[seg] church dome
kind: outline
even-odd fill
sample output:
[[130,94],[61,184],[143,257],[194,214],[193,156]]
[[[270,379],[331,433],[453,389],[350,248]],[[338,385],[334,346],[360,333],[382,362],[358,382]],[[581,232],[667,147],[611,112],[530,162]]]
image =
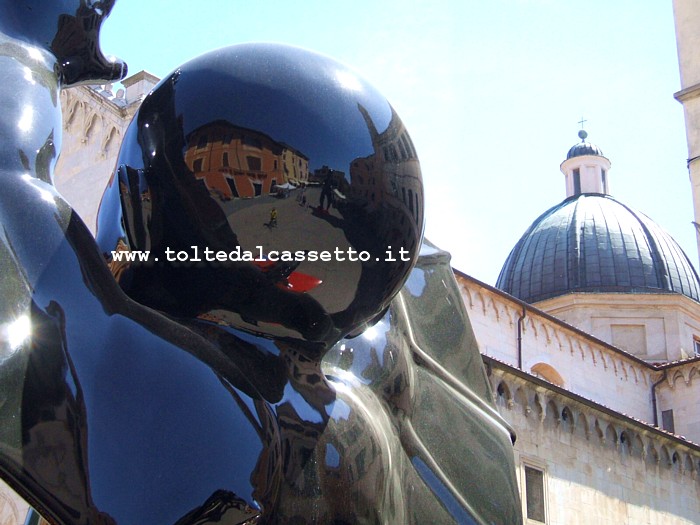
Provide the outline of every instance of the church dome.
[[572,158],[586,155],[590,155],[604,157],[602,150],[596,145],[585,140],[588,135],[586,131],[582,130],[578,134],[581,141],[570,148],[567,154],[567,160]]
[[672,237],[645,215],[633,210],[608,195],[583,193],[569,198],[550,209],[536,219],[512,250],[501,271],[496,287],[524,301],[531,303],[572,292],[679,293],[700,301],[700,281],[688,258]]
[[576,144],[570,148],[567,154],[567,159],[571,159],[571,158],[585,155],[604,156],[603,152],[599,147],[592,143],[585,141]]

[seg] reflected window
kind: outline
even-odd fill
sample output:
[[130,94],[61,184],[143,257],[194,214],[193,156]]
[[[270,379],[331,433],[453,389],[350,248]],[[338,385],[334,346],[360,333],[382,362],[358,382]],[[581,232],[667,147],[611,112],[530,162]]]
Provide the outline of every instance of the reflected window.
[[261,166],[262,163],[260,158],[252,156],[247,156],[246,158],[248,165],[248,169],[252,171],[261,171],[262,167]]
[[540,469],[526,465],[524,466],[525,476],[525,491],[526,513],[526,518],[535,522],[546,523],[545,510],[545,494],[544,471]]
[[226,181],[232,193],[232,197],[237,198],[239,198],[239,194],[234,180],[230,178],[226,177]]
[[196,173],[201,172],[203,168],[203,159],[200,158],[193,161],[193,172]]
[[406,150],[403,144],[399,141],[398,143],[400,152],[401,152],[401,158],[402,160],[406,160],[408,157]]
[[224,152],[222,156],[222,166],[225,167],[229,167],[229,156],[228,152]]
[[406,133],[402,134],[400,138],[408,154],[409,159],[412,155],[413,157],[411,148],[409,143],[407,139],[407,135],[405,134]]
[[358,477],[361,477],[365,472],[365,451],[367,450],[363,449],[356,455],[355,459]]
[[415,214],[416,224],[420,223],[419,222],[419,199],[417,191],[415,195]]
[[244,135],[242,141],[244,145],[257,148],[262,150],[262,144],[260,140],[258,138],[246,135]]
[[405,133],[405,136],[407,140],[407,145],[409,148],[413,158],[417,158],[417,154],[415,148],[411,139],[409,135]]
[[333,468],[338,468],[340,465],[340,455],[336,448],[332,444],[328,443],[326,445],[326,466]]

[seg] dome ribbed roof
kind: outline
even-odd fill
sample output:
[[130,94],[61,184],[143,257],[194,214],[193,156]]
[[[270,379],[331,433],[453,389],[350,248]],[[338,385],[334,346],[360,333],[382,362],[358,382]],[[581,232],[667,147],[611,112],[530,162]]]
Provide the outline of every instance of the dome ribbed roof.
[[700,302],[700,280],[684,252],[672,237],[646,216],[633,210],[607,195],[583,194],[566,200],[542,214],[530,227],[512,250],[501,271],[496,287],[524,301],[531,303],[571,292],[626,292],[630,293],[677,292]]
[[593,143],[583,141],[576,144],[570,148],[567,154],[567,159],[579,156],[587,155],[604,156],[604,155],[601,149]]

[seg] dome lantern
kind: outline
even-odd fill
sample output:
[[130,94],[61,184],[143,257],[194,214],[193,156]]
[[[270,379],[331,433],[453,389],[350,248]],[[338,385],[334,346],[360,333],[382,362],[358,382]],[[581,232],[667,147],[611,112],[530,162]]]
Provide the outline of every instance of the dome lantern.
[[581,141],[570,148],[565,161],[561,164],[560,168],[565,177],[567,198],[587,193],[596,194],[609,194],[608,179],[608,174],[611,164],[596,145],[586,141],[588,134],[583,128],[578,134]]

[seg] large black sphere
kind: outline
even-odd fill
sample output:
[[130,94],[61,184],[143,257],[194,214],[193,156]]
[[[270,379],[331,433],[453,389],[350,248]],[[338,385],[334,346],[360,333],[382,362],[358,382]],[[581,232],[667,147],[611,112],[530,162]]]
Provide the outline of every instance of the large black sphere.
[[[135,300],[180,318],[198,318],[258,334],[306,343],[321,350],[381,315],[406,278],[417,257],[423,231],[423,186],[415,149],[401,121],[384,97],[346,66],[323,56],[297,48],[267,44],[247,44],[216,50],[188,62],[163,80],[146,98],[127,131],[117,164],[117,171],[105,193],[98,219],[98,241],[123,289]],[[149,262],[117,262],[111,251],[150,251]]]

